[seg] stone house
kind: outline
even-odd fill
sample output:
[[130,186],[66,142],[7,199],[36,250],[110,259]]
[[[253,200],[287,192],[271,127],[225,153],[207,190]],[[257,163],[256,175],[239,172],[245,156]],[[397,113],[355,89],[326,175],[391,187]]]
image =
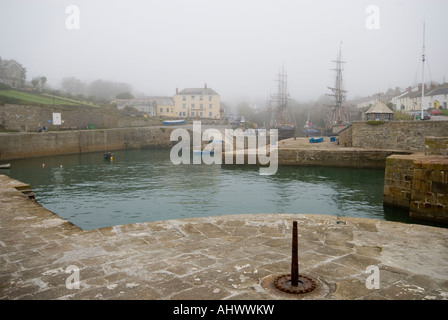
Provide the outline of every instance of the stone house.
[[392,121],[394,117],[394,112],[389,109],[386,104],[385,105],[382,101],[378,100],[370,109],[365,112],[366,120],[369,121]]
[[21,65],[14,60],[2,60],[0,56],[0,83],[3,83],[9,85],[14,88],[19,88],[25,86],[26,70]]
[[187,88],[180,91],[176,88],[176,93],[173,98],[174,102],[174,110],[175,116],[183,118],[212,119],[216,120],[221,119],[221,107],[220,96],[217,92],[210,88],[209,89],[205,83],[204,88]]

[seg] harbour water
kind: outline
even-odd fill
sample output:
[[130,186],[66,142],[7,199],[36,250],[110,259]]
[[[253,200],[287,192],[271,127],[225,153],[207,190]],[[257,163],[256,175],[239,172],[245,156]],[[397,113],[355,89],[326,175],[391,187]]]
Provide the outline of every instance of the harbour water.
[[279,168],[276,174],[270,176],[260,175],[258,166],[230,165],[207,165],[203,164],[177,165],[172,164],[169,155],[169,149],[116,150],[112,162],[104,161],[102,153],[96,153],[42,157],[11,161],[11,169],[2,172],[31,186],[39,204],[85,230],[130,223],[209,216],[251,213],[307,213],[368,218],[409,222],[408,213],[402,210],[384,207],[382,202],[384,178],[384,170],[284,166]]

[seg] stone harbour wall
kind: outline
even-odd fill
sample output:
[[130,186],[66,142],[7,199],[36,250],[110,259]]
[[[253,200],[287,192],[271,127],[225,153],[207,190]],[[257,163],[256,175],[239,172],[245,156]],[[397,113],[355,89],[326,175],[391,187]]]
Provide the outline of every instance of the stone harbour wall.
[[123,128],[100,130],[53,131],[42,133],[0,133],[0,160],[5,160],[32,157],[49,155],[81,153],[99,151],[108,151],[124,149],[133,149],[153,147],[170,147],[171,143],[170,138],[171,128],[155,127],[140,127],[138,128]]
[[448,137],[436,137],[430,136],[432,137],[426,137],[425,144],[425,154],[428,155],[442,155],[447,156],[448,154]]
[[[136,117],[127,117],[112,111],[108,113],[100,108],[78,106],[74,107],[48,106],[35,106],[6,104],[0,107],[0,129],[24,132],[37,132],[39,128],[45,126],[49,129],[57,130],[72,129],[85,129],[92,125],[95,129],[113,128],[148,126],[148,119]],[[53,113],[60,113],[63,123],[60,125],[52,125]]]
[[408,209],[410,217],[446,223],[448,223],[448,158],[445,156],[430,156],[422,154],[414,154],[410,155],[393,155],[387,158],[386,162],[384,192],[383,201],[385,205],[395,206]]
[[374,150],[332,149],[316,149],[312,150],[302,149],[289,149],[283,148],[279,150],[278,159],[280,165],[316,166],[346,167],[357,168],[385,168],[385,158],[397,152],[390,150]]
[[373,122],[354,122],[352,125],[352,146],[358,148],[389,149],[416,151],[425,151],[425,137],[429,136],[442,137],[448,137],[448,121],[389,121],[383,122],[375,121]]

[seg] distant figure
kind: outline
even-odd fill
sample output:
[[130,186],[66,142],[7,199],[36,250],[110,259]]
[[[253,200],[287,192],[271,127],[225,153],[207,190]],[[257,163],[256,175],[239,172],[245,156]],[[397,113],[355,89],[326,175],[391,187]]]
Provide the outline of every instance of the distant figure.
[[42,132],[42,128],[39,124],[38,131],[40,134]]

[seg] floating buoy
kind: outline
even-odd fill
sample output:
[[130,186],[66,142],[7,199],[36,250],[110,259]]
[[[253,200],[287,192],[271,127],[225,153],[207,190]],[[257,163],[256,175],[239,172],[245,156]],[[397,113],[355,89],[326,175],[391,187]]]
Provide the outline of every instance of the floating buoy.
[[110,161],[113,161],[113,156],[111,156],[110,159]]
[[44,162],[42,165],[42,168],[46,167],[45,166]]

